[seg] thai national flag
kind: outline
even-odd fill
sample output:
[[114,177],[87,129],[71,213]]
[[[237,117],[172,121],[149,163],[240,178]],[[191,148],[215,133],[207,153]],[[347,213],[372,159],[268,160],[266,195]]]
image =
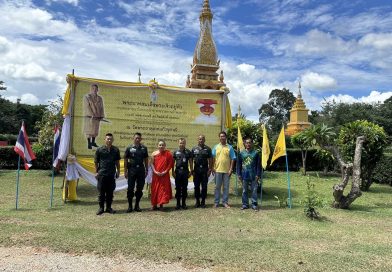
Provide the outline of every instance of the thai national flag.
[[32,166],[31,161],[35,159],[36,159],[35,155],[31,148],[23,121],[14,149],[14,150],[24,161],[25,169],[27,170]]
[[58,154],[59,150],[60,143],[61,137],[60,130],[58,126],[56,124],[54,131],[54,137],[53,154],[53,167],[57,168],[59,164]]

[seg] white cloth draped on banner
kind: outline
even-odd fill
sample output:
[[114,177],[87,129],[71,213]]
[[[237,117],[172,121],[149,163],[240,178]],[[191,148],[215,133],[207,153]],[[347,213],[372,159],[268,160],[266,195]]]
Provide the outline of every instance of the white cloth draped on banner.
[[66,117],[65,115],[64,121],[62,126],[60,144],[58,153],[57,158],[58,160],[65,161],[68,155],[69,149],[70,137],[70,133],[71,119],[69,115],[67,115]]
[[[66,175],[66,180],[76,180],[82,178],[92,185],[96,187],[97,185],[97,181],[94,174],[88,171],[80,165],[76,160],[67,164]],[[116,187],[115,191],[119,191],[124,190],[128,188],[127,180],[124,176],[120,176],[116,181]],[[151,184],[152,180],[152,170],[150,166],[149,168],[148,174],[145,180],[147,184]],[[188,190],[194,190],[194,183],[189,181],[188,186]],[[214,176],[211,175],[209,178],[209,183],[214,180]],[[175,185],[175,180],[171,177],[171,182],[174,187]]]

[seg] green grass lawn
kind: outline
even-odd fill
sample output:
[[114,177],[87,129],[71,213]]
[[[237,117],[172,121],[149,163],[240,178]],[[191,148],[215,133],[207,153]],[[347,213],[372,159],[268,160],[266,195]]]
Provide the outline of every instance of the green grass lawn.
[[[138,258],[159,261],[179,261],[190,267],[207,267],[220,271],[392,271],[392,187],[374,184],[371,189],[353,203],[350,210],[337,210],[329,207],[332,200],[332,185],[340,180],[338,176],[319,177],[314,173],[310,173],[310,178],[315,182],[315,188],[326,205],[318,209],[324,219],[320,221],[310,221],[304,214],[303,202],[306,192],[306,178],[297,173],[291,173],[291,182],[293,201],[293,209],[279,208],[279,204],[274,195],[284,200],[287,195],[286,173],[267,172],[264,181],[264,195],[261,209],[258,213],[251,210],[240,211],[241,197],[234,194],[234,178],[229,201],[232,205],[232,209],[213,209],[213,185],[209,185],[208,209],[189,209],[185,211],[174,211],[175,200],[170,203],[166,212],[147,211],[150,206],[149,199],[144,197],[140,207],[145,210],[141,213],[126,214],[127,203],[125,191],[116,193],[113,208],[119,212],[115,215],[105,214],[101,216],[94,215],[98,207],[96,189],[84,181],[80,181],[78,191],[78,201],[64,204],[61,199],[62,176],[55,179],[55,192],[54,207],[49,210],[50,182],[50,171],[21,171],[19,209],[15,211],[15,171],[1,170],[0,175],[0,246],[29,246],[46,247],[55,251],[70,252],[89,252],[109,256],[119,253]],[[189,194],[188,206],[194,205],[193,193]]]

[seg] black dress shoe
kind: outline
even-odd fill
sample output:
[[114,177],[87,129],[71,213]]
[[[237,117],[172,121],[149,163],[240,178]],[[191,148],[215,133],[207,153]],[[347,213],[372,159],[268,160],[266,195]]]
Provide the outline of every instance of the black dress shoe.
[[139,212],[143,211],[139,208],[141,207],[136,206],[134,210],[134,211]]
[[97,215],[102,215],[104,213],[104,209],[103,208],[99,208],[96,214]]
[[176,208],[174,209],[179,210],[181,209],[181,206],[180,205],[176,205]]
[[133,211],[132,207],[129,207],[126,212],[129,213],[131,213]]
[[186,210],[188,208],[187,205],[183,204],[185,205],[182,205],[182,209]]
[[107,213],[114,214],[117,212],[111,208],[110,208],[106,210]]

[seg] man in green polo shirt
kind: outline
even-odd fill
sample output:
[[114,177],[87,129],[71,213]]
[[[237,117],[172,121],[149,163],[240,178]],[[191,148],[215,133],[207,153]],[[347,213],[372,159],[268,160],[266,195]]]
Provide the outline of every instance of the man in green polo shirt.
[[113,199],[113,193],[116,186],[115,179],[119,177],[120,171],[120,153],[118,148],[112,145],[113,141],[114,141],[113,136],[110,132],[105,135],[105,145],[99,147],[96,151],[94,160],[96,173],[97,184],[97,188],[99,193],[98,198],[99,204],[99,208],[96,214],[99,215],[103,214],[104,210],[104,204],[106,201],[106,212],[113,214],[116,212],[111,207]]

